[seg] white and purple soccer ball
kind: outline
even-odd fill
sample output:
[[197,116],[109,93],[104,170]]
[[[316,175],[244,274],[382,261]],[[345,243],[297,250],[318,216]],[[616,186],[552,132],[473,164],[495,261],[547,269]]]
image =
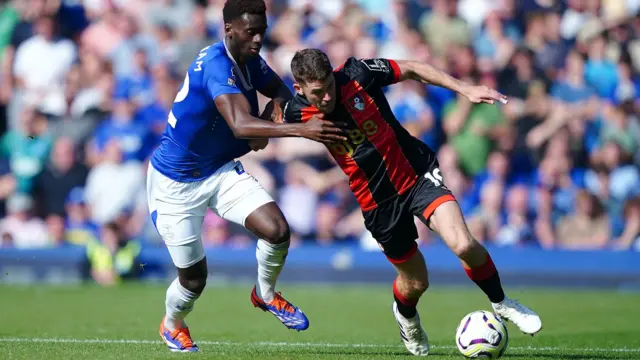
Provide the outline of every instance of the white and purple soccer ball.
[[475,311],[466,315],[461,321],[456,332],[456,344],[460,352],[467,358],[480,358],[497,359],[501,357],[507,348],[508,344],[508,332],[505,324],[498,316],[491,312],[487,311]]

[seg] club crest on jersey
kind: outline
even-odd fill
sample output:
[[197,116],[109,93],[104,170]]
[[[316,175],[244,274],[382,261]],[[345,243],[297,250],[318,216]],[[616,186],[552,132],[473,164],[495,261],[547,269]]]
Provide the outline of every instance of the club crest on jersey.
[[231,69],[231,74],[232,76],[228,78],[228,85],[231,86],[236,86],[236,76],[235,69],[233,66]]
[[359,111],[363,111],[365,107],[364,100],[361,95],[357,94],[350,100],[350,105],[355,109]]

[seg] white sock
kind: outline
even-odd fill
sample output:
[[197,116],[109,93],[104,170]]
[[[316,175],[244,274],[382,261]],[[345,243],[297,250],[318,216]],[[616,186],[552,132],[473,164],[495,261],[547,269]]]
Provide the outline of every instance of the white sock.
[[257,293],[263,301],[268,303],[272,301],[275,295],[275,288],[276,282],[283,266],[288,253],[289,241],[278,244],[272,244],[260,238],[257,243],[256,253],[256,257],[258,265],[258,274],[256,286]]
[[166,308],[165,325],[169,330],[173,331],[184,326],[184,319],[192,310],[195,302],[199,296],[199,295],[188,290],[181,285],[177,277],[171,284],[167,290],[166,295]]

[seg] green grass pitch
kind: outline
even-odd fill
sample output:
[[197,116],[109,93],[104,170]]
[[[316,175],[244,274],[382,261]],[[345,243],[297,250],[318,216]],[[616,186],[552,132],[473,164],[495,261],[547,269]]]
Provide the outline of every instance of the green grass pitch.
[[[207,288],[188,320],[194,338],[202,348],[199,354],[172,354],[160,341],[157,331],[164,309],[164,286],[134,284],[113,288],[102,288],[91,286],[63,287],[41,286],[0,286],[0,359],[174,359],[178,358],[223,359],[411,359],[400,342],[397,326],[391,312],[391,286],[302,286],[289,284],[281,288],[285,296],[303,309],[310,316],[311,326],[305,333],[287,330],[271,315],[253,308],[249,300],[250,286],[211,286]],[[508,324],[511,341],[503,359],[640,359],[640,294],[590,291],[564,291],[529,289],[511,289],[510,295],[535,309],[542,317],[544,326],[542,332],[533,338],[520,333],[513,324]],[[433,347],[430,356],[435,359],[463,359],[454,346],[454,335],[457,324],[466,313],[479,309],[489,309],[487,300],[479,290],[435,287],[422,298],[418,308]]]

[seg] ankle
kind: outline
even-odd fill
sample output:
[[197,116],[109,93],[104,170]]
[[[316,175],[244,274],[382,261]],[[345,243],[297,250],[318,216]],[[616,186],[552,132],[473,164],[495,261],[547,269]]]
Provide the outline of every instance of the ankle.
[[273,301],[275,297],[275,291],[272,287],[268,286],[260,286],[260,282],[259,281],[256,285],[256,293],[260,299],[262,299],[265,303],[269,303]]
[[186,326],[184,320],[176,319],[172,319],[167,316],[165,316],[164,323],[164,325],[168,330],[172,332],[177,330],[181,328],[185,328]]

